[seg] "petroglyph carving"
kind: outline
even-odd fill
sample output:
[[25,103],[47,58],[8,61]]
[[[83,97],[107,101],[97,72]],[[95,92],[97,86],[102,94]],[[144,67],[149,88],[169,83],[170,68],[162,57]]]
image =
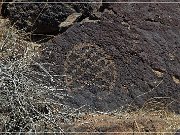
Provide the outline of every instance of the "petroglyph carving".
[[87,44],[81,43],[83,44],[76,45],[71,51],[70,50],[66,56],[66,59],[64,64],[66,77],[65,81],[68,88],[73,89],[78,89],[90,87],[103,90],[109,90],[113,88],[114,87],[117,74],[115,64],[113,58],[109,55],[101,48],[98,46],[94,44]]

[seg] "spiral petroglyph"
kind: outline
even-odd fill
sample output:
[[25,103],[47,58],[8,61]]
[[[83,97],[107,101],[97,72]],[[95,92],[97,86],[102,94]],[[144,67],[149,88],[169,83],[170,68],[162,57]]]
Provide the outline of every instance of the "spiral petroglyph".
[[110,90],[114,87],[117,74],[116,72],[116,68],[115,63],[112,57],[106,53],[103,49],[98,46],[94,44],[88,44],[83,43],[78,45],[76,45],[71,51],[70,50],[66,56],[66,59],[64,64],[66,77],[65,81],[68,88],[73,89],[78,89],[90,87],[102,90]]

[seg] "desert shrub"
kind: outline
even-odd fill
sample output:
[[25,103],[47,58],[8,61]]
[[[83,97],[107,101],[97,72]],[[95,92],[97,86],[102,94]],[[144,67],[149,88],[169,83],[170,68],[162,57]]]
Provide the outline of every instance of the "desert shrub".
[[[23,37],[27,35],[22,33],[22,31],[18,31],[11,27],[6,29],[5,28],[0,45],[0,93],[0,132],[16,132],[20,133],[25,132],[63,132],[62,123],[71,122],[74,118],[76,114],[76,110],[73,110],[67,106],[62,104],[56,100],[47,96],[57,90],[56,87],[40,83],[32,78],[32,72],[36,76],[30,67],[32,64],[41,65],[33,59],[38,56],[38,49],[40,45],[31,42],[25,41]],[[44,72],[44,76],[50,77],[49,75],[43,66],[40,66]],[[59,91],[58,99],[63,98],[64,94]],[[42,77],[37,79],[43,79]]]

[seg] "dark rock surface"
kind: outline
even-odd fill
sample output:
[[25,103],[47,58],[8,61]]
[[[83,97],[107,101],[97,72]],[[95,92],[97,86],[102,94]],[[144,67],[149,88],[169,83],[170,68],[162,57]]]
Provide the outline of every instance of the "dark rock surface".
[[[64,21],[65,21],[68,16],[74,13],[83,13],[77,21],[81,21],[84,18],[88,17],[92,18],[96,18],[97,17],[93,14],[93,10],[94,12],[98,6],[97,4],[90,4],[84,3],[80,4],[76,3],[53,3],[54,2],[58,2],[55,0],[47,1],[52,3],[29,3],[32,2],[46,2],[42,0],[41,1],[33,0],[27,2],[22,0],[21,2],[26,2],[24,3],[16,3],[16,1],[13,3],[8,4],[4,2],[2,11],[3,15],[4,16],[9,18],[12,24],[16,24],[14,25],[19,29],[27,31],[25,32],[30,32],[38,34],[56,34],[60,32],[65,30],[64,28],[60,28],[59,25]],[[62,2],[70,2],[73,0],[65,0]]]
[[[164,107],[176,112],[176,113],[180,113],[180,40],[180,22],[180,4],[174,4],[119,4],[105,3],[99,8],[99,12],[101,12],[101,17],[99,22],[80,22],[75,24],[65,31],[44,45],[41,57],[37,61],[45,67],[52,77],[56,75],[55,82],[49,79],[50,77],[44,78],[44,83],[49,83],[61,88],[62,86],[67,94],[71,96],[61,101],[70,106],[77,108],[85,105],[93,109],[101,111],[110,111],[124,107],[126,108],[130,105],[140,107],[144,106],[147,102],[162,103]],[[47,15],[41,16],[40,22],[41,26],[51,23],[53,28],[58,25],[55,20],[60,18],[63,22],[67,16],[73,12],[74,8],[65,8],[65,5],[60,5],[56,4],[50,7],[44,12],[48,12],[55,7],[56,11],[51,15],[47,13]],[[21,16],[26,15],[26,19],[33,12],[30,8],[27,16],[24,11],[30,6],[24,5],[23,12],[18,14],[14,13],[17,11],[10,7],[10,18],[14,18],[16,21]],[[86,5],[87,8],[77,6],[81,13],[90,12],[89,5]],[[111,75],[116,74],[112,81],[107,81],[109,77],[105,75],[105,70]],[[97,56],[97,62],[100,62],[104,58],[105,65],[98,63],[94,60],[89,61],[93,56]],[[43,10],[43,6],[34,5],[38,11]],[[110,68],[106,62],[112,61],[114,68]],[[94,81],[98,78],[102,83],[102,89],[98,87],[101,83]],[[68,14],[64,15],[59,13],[58,9]],[[38,67],[34,65],[33,69],[39,72]],[[75,54],[70,61],[70,54]],[[23,5],[15,5],[17,9]],[[68,71],[64,68],[67,67],[72,70]],[[100,69],[95,75],[95,69]],[[57,75],[61,76],[64,75],[67,77],[57,77]],[[92,50],[93,46],[95,49],[93,54]],[[115,84],[111,86],[111,82],[115,82]],[[104,86],[108,86],[107,89],[103,89]],[[26,22],[21,18],[25,24],[27,26]],[[85,64],[88,68],[83,68]],[[38,23],[35,27],[39,28]],[[83,70],[77,72],[78,69]],[[76,86],[76,90],[72,88]],[[82,55],[83,58],[78,58]],[[74,74],[76,77],[72,78]],[[43,20],[49,20],[49,22]],[[52,98],[56,98],[54,95]],[[84,73],[89,73],[88,75]]]
[[[165,107],[169,108],[172,111],[180,112],[179,107],[180,109],[180,85],[179,81],[180,77],[180,42],[179,38],[180,34],[179,31],[180,13],[178,12],[180,8],[179,4],[105,4],[101,10],[102,12],[101,21],[97,23],[87,23],[77,24],[68,29],[67,31],[51,40],[45,45],[46,49],[42,53],[42,57],[39,61],[43,63],[50,63],[54,65],[47,68],[52,75],[56,74],[60,75],[64,74],[68,75],[64,71],[64,62],[66,61],[68,53],[73,50],[74,46],[81,44],[85,45],[90,44],[98,46],[112,58],[116,66],[117,77],[115,81],[115,87],[112,89],[106,90],[94,88],[92,84],[88,87],[81,88],[74,90],[70,89],[68,92],[72,97],[63,102],[73,107],[79,107],[86,105],[97,110],[104,111],[113,110],[130,105],[141,107],[148,101],[154,101],[163,103]],[[73,70],[79,64],[74,64]],[[108,72],[113,72],[110,68]]]

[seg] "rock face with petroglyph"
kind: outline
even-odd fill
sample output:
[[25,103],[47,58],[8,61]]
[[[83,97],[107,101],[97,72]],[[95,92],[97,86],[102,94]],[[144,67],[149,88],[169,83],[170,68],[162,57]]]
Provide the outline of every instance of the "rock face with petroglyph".
[[91,87],[91,91],[96,93],[97,90],[101,91],[106,90],[110,90],[114,87],[117,76],[115,64],[111,56],[106,53],[103,49],[94,44],[84,43],[77,45],[71,51],[70,50],[66,56],[66,59],[64,63],[64,71],[66,76],[65,78],[65,82],[70,91],[77,90],[87,89]]
[[[60,34],[42,46],[41,56],[37,61],[46,68],[47,78],[39,74],[33,78],[44,77],[43,83],[55,86],[64,90],[68,97],[59,102],[61,102],[75,108],[83,106],[102,111],[115,110],[130,105],[134,105],[138,107],[144,106],[147,102],[164,104],[170,110],[179,113],[180,103],[180,43],[179,36],[180,23],[179,12],[180,6],[176,4],[123,4],[103,3],[94,7],[90,4],[79,4],[75,5],[71,4],[57,4],[45,6],[34,4],[24,4],[23,6],[19,4],[8,4],[8,9],[10,21],[18,20],[17,26],[29,30],[33,27],[27,27],[33,20],[37,20],[32,25],[39,29],[39,32],[46,33],[50,30],[53,31],[59,30],[59,27],[67,29],[62,30]],[[42,71],[35,65],[33,69],[41,73]],[[30,16],[36,14],[36,17],[27,19]],[[17,9],[21,9],[23,12],[17,12]],[[40,16],[41,11],[44,13]],[[50,24],[49,27],[44,27]],[[47,31],[40,31],[42,30],[49,30]]]
[[[66,88],[66,91],[70,96],[62,101],[64,103],[76,108],[84,106],[103,111],[113,110],[132,105],[139,107],[145,106],[148,102],[162,104],[172,111],[180,112],[180,106],[179,102],[180,96],[180,52],[180,47],[179,32],[180,26],[178,22],[180,22],[178,9],[180,8],[178,4],[144,4],[109,4],[105,5],[102,5],[100,10],[102,13],[100,22],[91,22],[77,23],[71,27],[65,32],[56,37],[44,45],[41,58],[38,60],[42,63],[46,63],[44,65],[51,75],[65,75],[64,80]],[[95,56],[97,60],[94,59]]]

